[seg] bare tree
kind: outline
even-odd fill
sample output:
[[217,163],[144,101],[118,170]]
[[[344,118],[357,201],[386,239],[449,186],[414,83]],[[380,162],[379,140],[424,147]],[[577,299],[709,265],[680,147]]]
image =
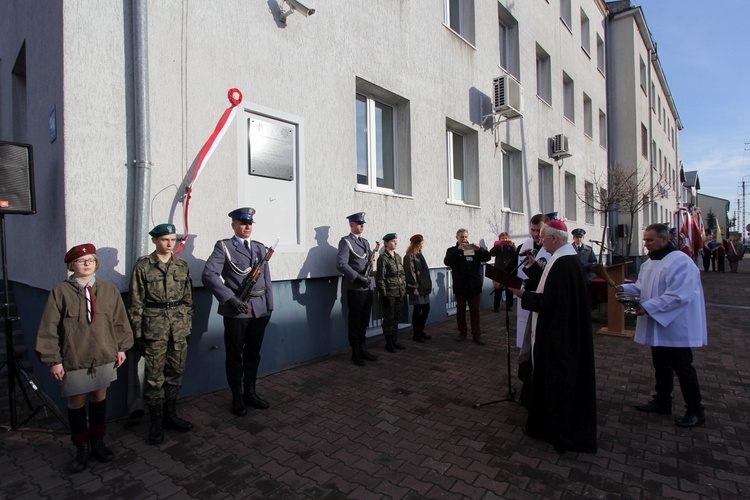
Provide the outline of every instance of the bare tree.
[[[648,175],[639,176],[637,169],[627,168],[617,163],[606,172],[592,172],[593,193],[588,192],[578,196],[579,200],[587,207],[600,215],[604,222],[602,229],[602,241],[609,242],[608,238],[609,214],[613,212],[627,213],[630,217],[630,229],[627,242],[626,253],[630,249],[633,237],[633,228],[637,214],[645,207],[649,205],[652,197],[656,194],[656,187],[651,185],[650,178],[650,172],[646,171]],[[600,249],[600,261],[603,249]]]

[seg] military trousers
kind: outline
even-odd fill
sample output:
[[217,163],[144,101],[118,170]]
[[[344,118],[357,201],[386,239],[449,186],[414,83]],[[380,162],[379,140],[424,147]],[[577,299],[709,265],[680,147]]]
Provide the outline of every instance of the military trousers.
[[230,388],[242,387],[243,381],[247,383],[256,379],[259,365],[261,358],[260,354],[266,327],[270,320],[270,315],[258,318],[224,318],[224,338],[226,354],[225,365],[227,381]]
[[373,299],[374,294],[372,290],[347,290],[348,314],[348,338],[350,346],[355,346],[365,340],[366,336],[366,331],[369,325]]
[[175,399],[182,386],[181,384],[186,362],[188,344],[187,337],[175,337],[171,334],[160,339],[143,339],[144,346],[145,380],[143,394],[144,402],[148,405],[160,405],[166,400]]

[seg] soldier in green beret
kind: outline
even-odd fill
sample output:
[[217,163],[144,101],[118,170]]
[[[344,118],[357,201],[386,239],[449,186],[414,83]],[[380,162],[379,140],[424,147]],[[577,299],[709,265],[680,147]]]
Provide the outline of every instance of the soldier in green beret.
[[191,332],[194,307],[192,295],[192,284],[188,263],[172,254],[176,243],[176,227],[171,224],[160,224],[149,231],[156,250],[149,255],[141,257],[134,267],[130,283],[130,302],[129,315],[134,334],[145,359],[145,385],[143,393],[144,401],[148,406],[151,423],[148,438],[150,444],[160,444],[164,439],[163,427],[187,432],[192,429],[192,424],[176,416],[176,399],[181,386],[188,346],[187,339]]
[[383,320],[382,327],[386,342],[386,350],[390,352],[405,348],[398,340],[397,334],[398,326],[398,319],[401,313],[406,292],[406,280],[402,257],[396,253],[398,242],[396,233],[388,233],[383,238],[385,250],[377,260],[376,287],[381,301]]

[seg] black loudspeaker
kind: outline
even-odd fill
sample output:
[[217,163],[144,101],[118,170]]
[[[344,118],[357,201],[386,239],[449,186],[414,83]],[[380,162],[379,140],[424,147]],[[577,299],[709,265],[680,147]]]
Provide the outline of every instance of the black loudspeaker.
[[618,237],[627,238],[628,234],[628,225],[626,224],[618,224],[616,227],[616,237]]
[[27,215],[36,213],[35,196],[34,187],[32,145],[7,142],[0,142],[0,214],[18,214]]

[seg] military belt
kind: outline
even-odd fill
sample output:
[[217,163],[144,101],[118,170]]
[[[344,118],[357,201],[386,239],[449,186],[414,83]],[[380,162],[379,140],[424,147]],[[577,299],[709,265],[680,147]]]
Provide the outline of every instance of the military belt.
[[162,302],[154,302],[148,301],[144,304],[147,308],[170,309],[176,308],[185,303],[184,301],[180,301],[172,302],[174,301]]
[[265,288],[262,288],[262,289],[250,291],[248,295],[251,297],[260,297],[264,296],[267,292]]

